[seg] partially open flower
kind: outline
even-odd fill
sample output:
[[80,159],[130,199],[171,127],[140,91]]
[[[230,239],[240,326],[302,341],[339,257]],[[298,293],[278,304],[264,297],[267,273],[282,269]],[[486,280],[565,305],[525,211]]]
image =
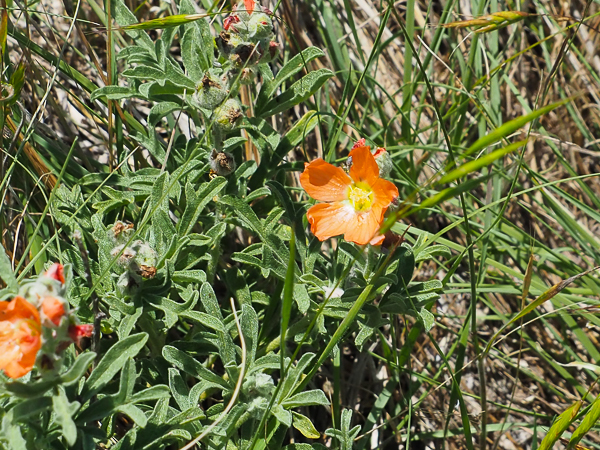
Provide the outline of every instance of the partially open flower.
[[313,206],[308,210],[307,215],[313,233],[321,241],[342,234],[346,240],[361,245],[369,244],[380,245],[385,237],[377,233],[383,221],[385,213],[390,204],[399,194],[395,185],[379,176],[379,168],[368,146],[360,146],[352,149],[348,157],[352,162],[348,174],[341,168],[332,165],[319,158],[306,165],[304,172],[300,176],[301,185],[311,197],[324,202]]
[[64,271],[63,265],[58,263],[55,263],[43,274],[47,277],[54,279],[58,281],[62,284],[65,284]]
[[41,320],[45,326],[53,326],[51,325],[59,326],[62,318],[65,314],[64,302],[58,298],[54,297],[44,297],[41,302],[41,311],[42,315]]
[[72,341],[78,346],[80,346],[81,340],[86,337],[91,337],[93,333],[93,328],[94,328],[92,324],[82,324],[80,325],[73,325],[69,326],[68,331],[69,336]]
[[41,346],[41,327],[39,314],[36,308],[22,297],[18,296],[9,302],[0,302],[0,369],[4,371],[9,378],[19,378],[30,372],[34,365],[37,354]]

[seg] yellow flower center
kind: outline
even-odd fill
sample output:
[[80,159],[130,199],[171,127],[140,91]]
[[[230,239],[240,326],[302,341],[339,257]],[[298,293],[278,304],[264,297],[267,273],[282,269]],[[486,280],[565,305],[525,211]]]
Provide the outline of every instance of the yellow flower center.
[[373,192],[369,186],[363,183],[357,183],[353,184],[349,187],[348,196],[349,201],[356,211],[366,211],[370,210],[373,202]]

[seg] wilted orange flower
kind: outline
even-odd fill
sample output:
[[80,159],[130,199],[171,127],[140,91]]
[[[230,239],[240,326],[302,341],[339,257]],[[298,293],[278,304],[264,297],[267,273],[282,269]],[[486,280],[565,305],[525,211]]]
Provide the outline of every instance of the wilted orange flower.
[[9,378],[20,378],[32,370],[38,352],[41,346],[41,327],[39,314],[36,308],[22,297],[18,296],[9,302],[0,302],[0,369],[4,371]]
[[308,210],[307,215],[313,233],[320,241],[343,234],[345,240],[361,245],[369,243],[379,245],[383,242],[384,236],[377,233],[383,221],[383,216],[390,204],[399,194],[395,185],[389,181],[379,177],[379,169],[374,157],[370,151],[370,147],[362,145],[352,149],[349,155],[350,169],[348,175],[343,169],[332,165],[319,158],[306,165],[304,172],[300,176],[301,185],[311,197],[323,202],[313,206]]

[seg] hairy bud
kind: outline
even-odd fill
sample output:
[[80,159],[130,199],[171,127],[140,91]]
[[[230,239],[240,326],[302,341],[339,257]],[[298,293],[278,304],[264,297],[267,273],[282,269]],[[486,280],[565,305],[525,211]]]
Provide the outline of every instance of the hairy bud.
[[214,110],[214,126],[223,131],[229,131],[233,129],[237,123],[243,116],[241,106],[237,100],[233,99],[228,99],[225,103]]

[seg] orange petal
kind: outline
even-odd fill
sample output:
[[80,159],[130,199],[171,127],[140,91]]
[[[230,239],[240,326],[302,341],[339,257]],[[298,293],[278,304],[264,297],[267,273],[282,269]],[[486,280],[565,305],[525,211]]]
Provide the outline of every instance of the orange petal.
[[312,206],[307,213],[307,217],[311,226],[311,231],[320,241],[346,233],[349,225],[354,221],[356,214],[354,210],[350,205],[346,205],[340,202],[333,203],[322,203]]
[[359,245],[364,245],[368,243],[373,239],[377,237],[377,233],[383,220],[383,213],[381,209],[374,208],[369,211],[358,214],[352,224],[349,224],[348,229],[345,234],[344,238],[346,241],[353,242]]
[[0,370],[3,370],[14,361],[21,358],[21,353],[19,347],[15,343],[11,342],[4,342],[0,347]]
[[352,181],[344,171],[340,168],[332,165],[320,158],[313,161],[305,167],[304,171],[300,176],[300,183],[305,190],[311,197],[321,201],[326,201],[333,202],[347,199],[348,188]]
[[393,200],[399,196],[398,188],[391,182],[382,178],[378,178],[371,186],[371,188],[374,194],[374,203],[373,207],[383,208],[384,212]]
[[13,361],[7,365],[4,370],[5,374],[12,379],[16,379],[21,377],[25,375],[31,371],[33,367],[33,364],[24,366],[19,362]]
[[348,156],[352,158],[352,164],[350,170],[350,177],[356,182],[365,182],[371,186],[376,182],[379,177],[379,169],[374,157],[373,156],[370,151],[370,147],[366,146],[362,146],[353,149]]
[[372,240],[368,243],[371,245],[375,246],[379,246],[383,243],[385,239],[385,235],[378,235],[371,239]]
[[22,297],[18,296],[9,302],[0,302],[0,321],[8,321],[13,322],[19,319],[32,319],[39,323],[40,322],[38,310],[30,303]]
[[21,319],[10,335],[4,335],[3,342],[0,343],[0,350],[2,354],[0,358],[0,366],[10,378],[19,378],[31,371],[35,363],[38,352],[41,346],[40,332],[39,325],[34,321],[30,319]]
[[64,305],[62,301],[54,297],[45,297],[42,301],[41,307],[44,314],[51,322],[58,326],[60,323],[61,319],[65,314]]
[[245,7],[247,11],[248,14],[252,14],[253,11],[255,7],[255,0],[244,0]]

